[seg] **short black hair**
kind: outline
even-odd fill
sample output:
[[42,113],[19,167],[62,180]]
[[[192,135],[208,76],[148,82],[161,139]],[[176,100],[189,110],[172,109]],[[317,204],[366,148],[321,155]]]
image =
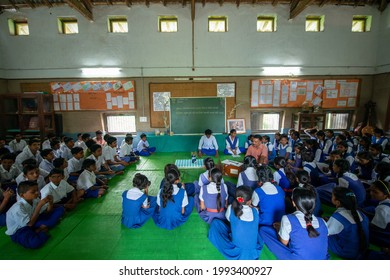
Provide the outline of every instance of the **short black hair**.
[[19,195],[26,193],[30,188],[34,187],[38,187],[38,185],[37,181],[21,181],[17,187],[17,191]]
[[40,152],[42,153],[40,153],[43,158],[49,155],[53,150],[51,149],[45,149]]
[[78,154],[79,152],[83,151],[83,148],[82,148],[78,146],[77,147],[73,147],[71,150],[72,155]]
[[212,134],[212,130],[210,129],[206,129],[205,131],[205,135],[211,135]]

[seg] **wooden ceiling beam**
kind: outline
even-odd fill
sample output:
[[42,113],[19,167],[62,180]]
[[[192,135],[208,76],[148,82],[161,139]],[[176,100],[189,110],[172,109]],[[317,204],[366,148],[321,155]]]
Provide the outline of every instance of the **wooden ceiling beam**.
[[150,7],[150,0],[146,0],[145,3],[148,8]]
[[163,6],[167,6],[167,0],[163,0]]
[[185,7],[186,5],[186,0],[182,0],[182,7]]
[[206,0],[202,0],[202,7],[205,7],[206,3]]
[[240,0],[236,0],[236,6],[239,7],[240,5]]
[[300,1],[301,0],[292,0],[290,4],[290,14],[291,12],[291,11],[295,9]]
[[379,8],[378,8],[380,12],[383,12],[386,8],[388,4],[388,1],[386,0],[381,0],[381,2]]
[[272,2],[272,6],[276,6],[278,4],[278,0],[273,0]]
[[326,4],[330,2],[330,0],[322,0],[319,5],[319,7],[322,7]]
[[43,0],[43,1],[46,5],[47,6],[51,8],[52,7],[53,7],[52,3],[48,0]]
[[89,0],[82,0],[82,2],[83,2],[85,7],[90,11],[92,12],[92,6],[93,8],[91,1]]
[[112,0],[106,0],[107,4],[109,5],[113,5],[113,4]]
[[298,15],[309,5],[316,0],[301,0],[303,1],[298,1],[298,3],[294,8],[290,10],[290,19],[292,19],[296,17]]
[[93,16],[92,12],[87,9],[80,1],[74,0],[64,0],[65,4],[66,3],[72,8],[76,10],[81,14],[88,19],[88,20],[93,21]]
[[13,0],[9,0],[9,2],[15,10],[19,10],[19,8],[18,8]]
[[125,2],[128,7],[131,7],[132,5],[132,1],[130,0],[126,0]]
[[224,0],[220,0],[218,1],[220,6],[223,6],[224,2]]
[[26,2],[30,7],[34,9],[35,8],[35,4],[30,0],[25,0]]

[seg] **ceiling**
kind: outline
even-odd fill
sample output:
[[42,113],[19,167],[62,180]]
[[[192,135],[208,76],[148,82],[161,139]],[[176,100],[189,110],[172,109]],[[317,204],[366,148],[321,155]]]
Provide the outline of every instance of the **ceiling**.
[[381,12],[385,10],[390,0],[289,0],[208,0],[129,0],[0,0],[0,14],[6,10],[24,8],[52,7],[56,6],[67,5],[76,10],[85,17],[93,22],[93,6],[110,5],[125,5],[130,7],[134,4],[144,4],[148,7],[154,3],[162,4],[166,6],[179,3],[184,6],[191,5],[192,17],[193,21],[195,18],[195,4],[201,4],[203,7],[210,3],[217,3],[222,6],[225,3],[233,3],[238,6],[241,4],[251,4],[255,6],[261,4],[271,4],[275,6],[279,4],[290,4],[290,19],[294,18],[304,10],[308,5],[316,5],[320,7],[325,5],[364,6],[376,6]]

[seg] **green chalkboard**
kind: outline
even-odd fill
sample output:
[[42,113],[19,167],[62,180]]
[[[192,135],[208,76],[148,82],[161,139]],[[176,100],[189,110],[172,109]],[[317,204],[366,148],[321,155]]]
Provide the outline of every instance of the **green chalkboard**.
[[171,130],[176,134],[197,134],[199,133],[203,134],[206,129],[211,129],[215,133],[223,133],[227,130],[225,129],[226,121],[225,98],[215,97],[208,98],[170,98],[170,124]]

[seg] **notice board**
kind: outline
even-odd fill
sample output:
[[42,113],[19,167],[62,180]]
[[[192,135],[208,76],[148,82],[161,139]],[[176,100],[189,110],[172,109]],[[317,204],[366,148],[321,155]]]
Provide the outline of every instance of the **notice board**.
[[52,82],[50,85],[53,96],[54,110],[62,112],[68,111],[91,110],[136,110],[135,87],[135,82],[127,80],[116,81],[93,81],[71,82]]
[[360,86],[360,79],[329,79],[303,80],[281,79],[277,80],[267,79],[251,80],[251,108],[296,107],[301,107],[305,102],[310,106],[318,106],[324,108],[354,108],[358,106]]

